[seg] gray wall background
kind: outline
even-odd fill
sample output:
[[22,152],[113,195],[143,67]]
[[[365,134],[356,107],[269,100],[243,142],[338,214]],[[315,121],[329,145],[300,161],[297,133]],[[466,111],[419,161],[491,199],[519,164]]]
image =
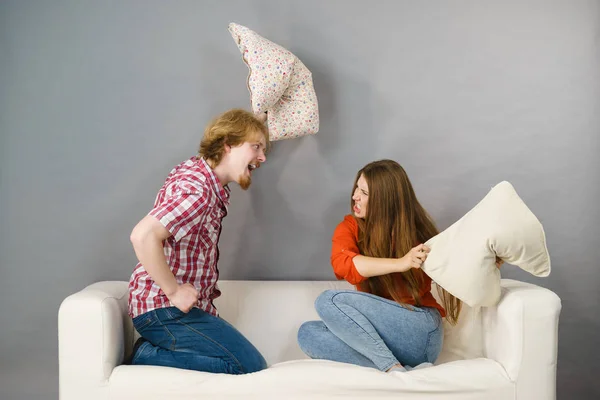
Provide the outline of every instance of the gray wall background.
[[600,396],[597,374],[600,344],[598,315],[600,273],[598,269],[600,172],[600,5],[598,1],[300,1],[29,1],[0,2],[0,343],[0,399],[48,399],[57,397],[57,310],[64,297],[99,280],[127,280],[136,262],[128,237],[133,226],[148,211],[163,180],[174,165],[194,154],[205,124],[211,116],[232,107],[250,107],[245,81],[248,71],[226,27],[231,21],[243,24],[295,52],[313,72],[321,113],[321,131],[314,137],[275,143],[251,190],[244,192],[235,186],[221,241],[223,279],[313,280],[334,279],[329,264],[330,235],[347,211],[352,181],[357,170],[369,161],[388,157],[399,161],[406,169],[423,204],[443,229],[462,216],[501,180],[509,180],[544,225],[554,267],[551,277],[540,280],[507,265],[502,274],[553,289],[562,299],[558,376],[558,398],[585,399]]

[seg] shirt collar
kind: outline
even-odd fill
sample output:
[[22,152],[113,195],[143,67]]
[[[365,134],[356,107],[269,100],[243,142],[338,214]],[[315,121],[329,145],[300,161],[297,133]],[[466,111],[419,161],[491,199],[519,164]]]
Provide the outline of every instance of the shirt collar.
[[225,187],[220,183],[219,179],[216,175],[213,170],[208,163],[203,157],[199,156],[197,158],[197,165],[199,166],[202,173],[208,180],[211,186],[214,191],[225,205],[229,205],[230,189],[227,184]]

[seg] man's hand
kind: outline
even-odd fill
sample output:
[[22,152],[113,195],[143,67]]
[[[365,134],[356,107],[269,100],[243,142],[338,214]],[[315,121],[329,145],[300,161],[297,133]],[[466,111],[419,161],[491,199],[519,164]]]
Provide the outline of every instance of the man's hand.
[[188,313],[197,303],[199,294],[195,287],[189,283],[184,283],[186,284],[179,285],[174,293],[170,295],[167,294],[167,296],[172,305],[178,308],[181,312]]
[[431,249],[423,244],[421,244],[411,249],[403,258],[398,259],[399,267],[399,272],[405,272],[413,268],[417,269],[421,267],[422,263],[426,260],[427,256]]

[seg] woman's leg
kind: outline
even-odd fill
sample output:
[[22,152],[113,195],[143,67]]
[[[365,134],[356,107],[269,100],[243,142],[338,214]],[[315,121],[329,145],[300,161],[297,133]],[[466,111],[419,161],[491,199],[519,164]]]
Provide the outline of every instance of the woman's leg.
[[385,371],[397,364],[413,366],[426,362],[434,362],[440,352],[443,336],[441,320],[438,310],[418,307],[406,308],[393,301],[362,292],[347,290],[328,290],[321,294],[314,303],[319,315],[329,330],[342,341],[371,361],[378,369]]
[[300,347],[305,354],[314,359],[323,359],[347,363],[374,368],[377,368],[373,362],[366,357],[349,346],[330,331],[322,321],[309,321],[302,324],[298,332],[298,342]]

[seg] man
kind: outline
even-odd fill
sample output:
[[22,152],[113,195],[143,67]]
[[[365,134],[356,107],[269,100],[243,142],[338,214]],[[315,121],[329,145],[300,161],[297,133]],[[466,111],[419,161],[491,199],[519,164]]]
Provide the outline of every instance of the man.
[[139,261],[129,281],[129,313],[141,338],[136,342],[130,363],[136,365],[159,365],[217,373],[240,374],[254,372],[266,368],[265,360],[255,347],[231,325],[219,317],[212,301],[221,294],[217,288],[219,251],[218,246],[222,219],[226,216],[230,192],[228,183],[237,182],[244,191],[250,186],[253,171],[265,161],[269,138],[264,119],[244,110],[236,109],[225,112],[207,125],[198,155],[178,165],[172,170],[158,194],[153,209],[133,228],[131,241]]

